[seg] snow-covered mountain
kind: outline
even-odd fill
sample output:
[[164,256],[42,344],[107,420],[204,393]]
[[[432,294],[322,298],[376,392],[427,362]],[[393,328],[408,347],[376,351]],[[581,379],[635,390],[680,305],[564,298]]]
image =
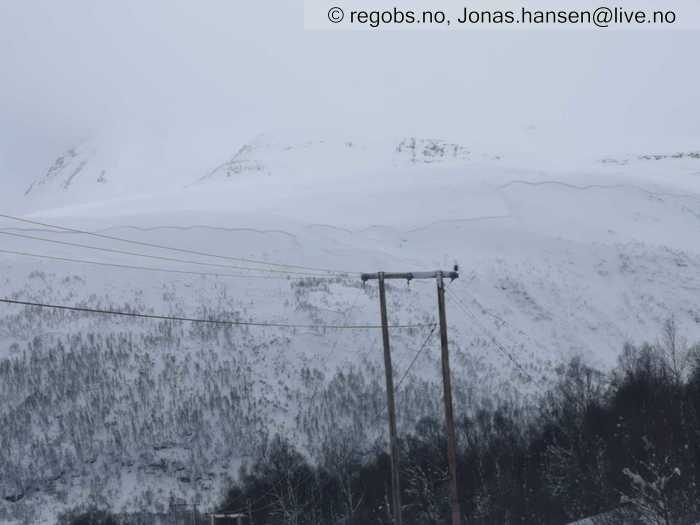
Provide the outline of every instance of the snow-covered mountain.
[[[391,140],[358,141],[351,138],[330,140],[321,138],[302,141],[275,136],[261,135],[240,148],[232,158],[201,178],[201,182],[225,179],[249,173],[271,174],[273,170],[285,170],[301,163],[309,169],[317,168],[323,170],[336,169],[340,166],[348,166],[369,168],[379,165],[435,164],[465,161],[471,159],[470,152],[465,146],[441,140],[411,137]],[[330,158],[334,160],[332,165],[327,164]]]
[[[448,308],[457,412],[469,412],[507,397],[526,401],[540,394],[560,362],[576,354],[604,369],[612,365],[625,341],[655,340],[663,321],[672,315],[688,340],[700,339],[700,159],[694,149],[608,154],[588,151],[572,159],[548,150],[533,155],[416,138],[296,138],[263,135],[233,153],[230,160],[213,169],[207,167],[176,184],[152,184],[146,192],[129,185],[149,175],[127,176],[86,147],[65,156],[27,194],[31,220],[105,233],[110,236],[187,249],[188,254],[4,220],[2,231],[31,237],[4,236],[0,261],[0,295],[24,300],[183,316],[308,325],[361,325],[378,323],[377,288],[360,282],[359,272],[426,270],[460,265],[461,275],[448,289]],[[314,459],[331,437],[342,434],[364,449],[383,440],[385,431],[382,355],[378,330],[206,326],[4,306],[0,308],[0,420],[0,520],[49,521],[58,510],[89,501],[156,509],[174,495],[211,504],[228,479],[277,432],[287,433]],[[392,283],[388,291],[391,322],[421,326],[391,332],[396,375],[402,376],[434,322],[436,312],[434,282]],[[439,353],[434,339],[402,384],[398,397],[400,426],[407,429],[422,415],[440,412]],[[120,178],[121,192],[101,191]],[[66,259],[90,260],[101,266]]]
[[173,148],[166,145],[163,139],[138,140],[134,139],[116,147],[112,138],[96,137],[80,142],[58,155],[45,173],[37,177],[25,190],[22,209],[37,210],[140,196],[146,194],[158,193],[168,188],[181,187],[191,180],[187,164],[172,154]]
[[106,167],[99,162],[95,162],[96,150],[90,144],[82,144],[76,147],[71,148],[57,158],[44,175],[32,182],[25,192],[25,197],[34,198],[40,195],[49,195],[62,192],[74,192],[75,186],[85,186],[97,184],[104,184],[108,182]]
[[[402,167],[424,164],[441,165],[452,165],[475,159],[499,158],[483,154],[473,153],[466,146],[437,139],[407,137],[376,139],[345,137],[299,139],[282,133],[261,135],[242,145],[230,159],[199,177],[191,173],[184,175],[171,151],[162,145],[131,144],[128,148],[115,150],[111,143],[94,139],[82,142],[59,155],[46,172],[31,183],[24,193],[26,210],[33,211],[130,198],[138,198],[174,189],[234,178],[240,180],[250,176],[268,176],[274,174],[294,174],[368,170],[383,166]],[[201,159],[201,166],[204,171],[210,159]]]

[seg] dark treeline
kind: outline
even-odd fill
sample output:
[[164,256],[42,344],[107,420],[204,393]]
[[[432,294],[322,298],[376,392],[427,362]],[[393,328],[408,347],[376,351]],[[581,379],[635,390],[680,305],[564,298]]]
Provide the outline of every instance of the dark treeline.
[[[613,373],[605,376],[576,359],[560,369],[557,385],[543,397],[534,416],[509,405],[482,411],[458,421],[458,471],[464,521],[471,524],[561,524],[616,509],[638,514],[637,524],[697,524],[700,496],[700,347],[687,348],[678,341],[671,322],[660,345],[626,346]],[[239,482],[231,488],[220,509],[250,513],[255,524],[390,524],[389,457],[382,451],[362,455],[341,433],[324,447],[323,460],[313,466],[284,437],[271,440],[263,457],[242,471]],[[444,524],[449,522],[448,478],[443,427],[439,419],[423,419],[401,441],[401,469],[403,514],[406,525]],[[611,515],[607,523],[623,523]]]

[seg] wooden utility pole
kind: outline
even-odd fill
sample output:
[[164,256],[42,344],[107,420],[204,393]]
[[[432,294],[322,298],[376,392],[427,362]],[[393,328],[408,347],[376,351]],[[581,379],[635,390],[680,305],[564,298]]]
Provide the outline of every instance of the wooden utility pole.
[[460,525],[461,515],[458,490],[456,466],[456,438],[454,425],[450,367],[449,359],[444,282],[442,272],[437,277],[437,289],[440,331],[444,395],[445,415],[448,451],[448,461],[450,473],[450,494],[452,514],[452,525]]
[[378,279],[379,285],[380,309],[382,328],[389,420],[391,461],[392,475],[392,486],[394,525],[402,525],[400,495],[398,451],[392,365],[390,351],[388,320],[386,305],[385,280],[390,279],[410,280],[417,279],[436,279],[437,283],[441,339],[445,413],[448,447],[448,461],[451,480],[450,485],[450,490],[452,513],[452,525],[460,525],[461,514],[457,487],[456,468],[456,442],[454,426],[447,332],[444,292],[444,278],[455,279],[459,276],[456,266],[454,271],[448,272],[440,271],[426,272],[388,273],[383,272],[362,274],[362,282]]
[[385,369],[387,397],[389,420],[390,446],[391,466],[391,481],[394,525],[402,525],[401,505],[399,471],[399,456],[396,423],[393,377],[393,372],[390,349],[390,344],[386,303],[385,284],[385,274],[381,271],[377,276],[379,284],[380,309]]

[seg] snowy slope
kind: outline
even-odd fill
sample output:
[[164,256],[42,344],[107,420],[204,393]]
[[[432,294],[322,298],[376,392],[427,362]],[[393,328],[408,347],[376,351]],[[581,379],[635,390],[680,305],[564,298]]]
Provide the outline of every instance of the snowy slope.
[[110,137],[95,137],[80,142],[58,155],[45,173],[40,175],[26,188],[20,208],[34,210],[105,200],[113,200],[130,196],[161,192],[165,189],[182,186],[191,180],[188,165],[173,155],[173,148],[167,145],[166,139],[151,139],[147,141],[133,137],[116,147]]
[[[687,339],[700,340],[700,161],[694,150],[628,153],[621,156],[592,151],[568,158],[545,151],[537,155],[483,150],[444,141],[409,138],[311,137],[303,140],[261,135],[216,168],[193,174],[188,181],[142,192],[126,187],[123,197],[91,190],[92,176],[86,177],[84,192],[74,193],[81,171],[51,208],[31,199],[29,218],[136,240],[235,257],[346,271],[347,275],[325,278],[271,272],[241,270],[262,265],[169,252],[4,220],[5,231],[53,240],[204,262],[210,266],[100,251],[3,235],[2,250],[214,275],[200,275],[97,266],[5,254],[0,259],[0,295],[23,299],[190,316],[308,324],[374,324],[379,316],[375,286],[361,287],[358,271],[448,269],[459,262],[462,276],[449,287],[448,304],[457,411],[468,411],[503,398],[536,396],[561,361],[579,353],[602,369],[612,366],[623,343],[655,339],[664,320],[673,314]],[[48,519],[59,509],[92,499],[117,502],[117,508],[155,508],[173,493],[211,503],[227,478],[263,445],[266,434],[284,430],[314,458],[326,440],[341,433],[366,448],[385,434],[381,351],[377,330],[347,330],[203,327],[144,320],[116,319],[3,306],[0,312],[0,392],[9,402],[1,410],[3,443],[9,443],[0,459],[7,474],[0,483],[3,520],[28,515]],[[408,429],[419,416],[440,411],[439,355],[435,338],[405,381],[398,399],[401,426]],[[434,283],[391,283],[389,313],[393,323],[431,324],[436,316]],[[401,376],[430,329],[397,330],[391,335],[397,376]],[[50,201],[88,154],[81,151],[32,190],[46,193]]]
[[[33,199],[38,195],[49,195],[73,190],[76,186],[84,186],[88,183],[104,184],[108,182],[105,166],[99,167],[100,162],[95,163],[96,150],[88,144],[82,144],[78,147],[69,149],[55,160],[44,176],[32,182],[25,192],[25,196]],[[87,165],[91,166],[86,170]]]
[[[261,173],[269,175],[276,171],[294,169],[303,166],[305,170],[315,169],[325,171],[351,166],[354,170],[388,165],[433,164],[456,162],[470,159],[472,153],[464,146],[442,140],[410,137],[391,140],[358,140],[351,138],[316,138],[301,140],[283,136],[263,134],[241,147],[232,158],[203,177],[200,182],[216,181],[250,173]],[[327,162],[333,158],[333,165]]]

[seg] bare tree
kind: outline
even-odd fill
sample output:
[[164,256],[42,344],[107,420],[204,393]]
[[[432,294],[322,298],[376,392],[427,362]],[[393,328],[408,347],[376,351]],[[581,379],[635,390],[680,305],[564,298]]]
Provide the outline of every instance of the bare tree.
[[692,353],[685,338],[679,336],[675,316],[671,316],[663,324],[661,340],[656,344],[667,362],[675,384],[680,385],[686,378],[691,363]]
[[338,480],[347,524],[353,524],[354,516],[363,501],[363,494],[357,494],[354,485],[361,460],[358,441],[348,432],[340,431],[328,436],[322,450],[324,465],[334,476]]
[[672,480],[681,476],[680,468],[670,466],[667,458],[661,465],[654,462],[642,462],[640,470],[636,472],[627,467],[622,471],[630,481],[630,488],[628,493],[622,496],[622,503],[630,504],[648,525],[673,525],[677,522],[673,518],[674,514],[672,506]]

